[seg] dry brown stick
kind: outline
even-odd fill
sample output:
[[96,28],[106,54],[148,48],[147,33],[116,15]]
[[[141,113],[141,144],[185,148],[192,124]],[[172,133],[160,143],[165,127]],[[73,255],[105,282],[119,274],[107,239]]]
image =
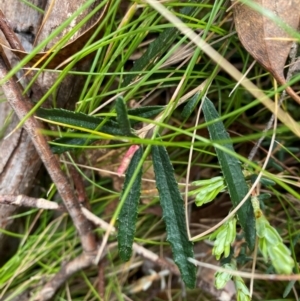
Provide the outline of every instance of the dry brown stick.
[[23,195],[0,195],[0,203],[3,204],[7,204],[11,205],[28,207],[33,208],[51,210],[66,211],[64,206],[58,204],[49,200],[41,198],[36,198],[30,197]]
[[[97,246],[95,236],[90,229],[91,225],[81,211],[80,205],[66,176],[61,169],[59,161],[52,153],[45,137],[41,134],[40,130],[42,126],[40,122],[31,116],[26,121],[23,126],[30,137],[36,149],[48,172],[56,186],[59,193],[68,211],[79,234],[84,251],[92,255],[96,252]],[[31,106],[26,96],[22,95],[19,85],[18,86],[12,78],[7,80],[2,84],[2,88],[7,100],[21,121],[27,114],[31,110]],[[8,73],[4,62],[1,56],[0,61],[0,79],[6,77]]]
[[[15,196],[9,195],[0,195],[0,203],[6,203],[19,206],[25,206],[33,208],[41,209],[56,210],[65,210],[64,207],[54,202],[41,198],[34,198],[22,195]],[[159,266],[163,269],[168,269],[174,274],[178,276],[180,275],[179,271],[176,265],[160,257],[156,254],[135,243],[134,242],[133,248],[136,253],[151,261]],[[81,210],[86,217],[94,224],[100,227],[105,230],[108,228],[108,224],[95,215],[85,207],[81,207]],[[116,229],[114,228],[112,232],[115,234]],[[100,263],[99,268],[100,270]]]
[[11,48],[14,49],[18,50],[25,51],[22,45],[19,40],[16,36],[14,32],[9,25],[7,19],[6,19],[4,14],[0,8],[0,28],[8,42]]
[[[71,276],[82,268],[85,268],[93,264],[93,256],[89,256],[89,260],[82,254],[68,264],[46,284],[39,294],[36,300],[43,301],[47,300],[52,297],[62,284]],[[23,195],[13,196],[2,195],[0,198],[0,202],[8,202],[15,205],[22,205],[34,208],[54,210],[57,210],[61,207],[56,203],[45,199],[28,197]],[[180,276],[180,273],[176,265],[141,246],[134,242],[133,248],[136,253],[149,260],[163,269],[167,269],[175,275]],[[83,214],[96,225],[105,230],[107,229],[109,225],[84,207],[81,207]],[[103,261],[101,259],[98,267],[99,271],[98,290],[100,295],[102,295],[105,288],[104,284],[105,278],[103,273],[104,271]],[[115,234],[115,227],[112,232]]]
[[89,204],[87,195],[85,189],[84,183],[82,177],[76,168],[72,165],[69,166],[69,171],[73,181],[75,189],[76,189],[78,200],[80,204],[90,210],[91,208],[90,204]]
[[[0,195],[0,203],[7,203],[20,206],[25,206],[33,208],[41,209],[56,210],[65,210],[64,207],[52,201],[46,199],[40,198],[34,198],[22,195],[15,196],[9,195]],[[160,257],[156,254],[135,243],[134,242],[133,248],[136,253],[151,261],[159,266],[163,269],[168,269],[174,274],[178,276],[180,275],[179,271],[177,266],[163,258]],[[109,225],[86,208],[82,206],[81,209],[82,213],[94,224],[100,227],[106,231]],[[116,230],[114,227],[112,233],[115,234]]]
[[92,265],[93,263],[93,257],[89,256],[85,253],[83,253],[77,257],[73,260],[64,265],[61,269],[43,288],[34,299],[36,301],[44,301],[49,300],[54,296],[56,292],[65,282],[65,281],[75,273]]
[[104,257],[103,259],[99,261],[98,266],[98,283],[97,287],[99,296],[104,300],[105,294],[105,264],[104,259],[105,261]]

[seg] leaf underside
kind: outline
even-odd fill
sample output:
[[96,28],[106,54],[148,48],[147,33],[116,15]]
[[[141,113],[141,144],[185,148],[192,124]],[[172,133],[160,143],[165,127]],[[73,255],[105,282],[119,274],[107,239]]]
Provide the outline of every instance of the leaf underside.
[[170,242],[175,262],[179,268],[183,280],[187,287],[192,288],[195,286],[196,276],[196,267],[188,261],[188,257],[194,258],[193,249],[193,243],[188,239],[185,218],[184,204],[179,191],[177,183],[174,176],[174,171],[167,152],[164,146],[152,146],[152,157],[157,189],[159,193],[160,201],[163,213],[163,218],[166,224],[167,240]]
[[[216,152],[224,177],[234,207],[236,207],[242,200],[248,192],[248,187],[243,174],[240,161],[235,157],[215,147]],[[255,220],[250,200],[249,198],[243,206],[239,209],[237,213],[239,221],[245,233],[245,238],[249,248],[253,250],[255,243],[256,234],[255,225]],[[208,125],[208,130],[212,141],[230,141],[230,138],[222,122],[223,121],[217,121]],[[212,102],[207,97],[204,101],[202,108],[206,122],[210,122],[219,119],[219,116]],[[223,143],[222,146],[233,152],[235,152],[231,142]]]

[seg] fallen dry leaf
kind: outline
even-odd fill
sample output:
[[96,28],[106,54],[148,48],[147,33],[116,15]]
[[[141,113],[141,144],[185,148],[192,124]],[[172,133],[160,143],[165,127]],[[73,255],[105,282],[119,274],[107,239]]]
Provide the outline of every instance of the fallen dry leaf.
[[[291,48],[293,43],[292,37],[283,29],[269,18],[254,10],[245,4],[237,3],[233,7],[235,24],[239,38],[245,48],[262,66],[268,70],[281,85],[285,85],[286,81],[283,70]],[[295,30],[298,30],[300,11],[300,0],[253,0],[265,9],[273,13],[285,23]],[[300,104],[300,98],[291,87],[286,87],[286,90],[289,95]]]
[[[104,18],[110,3],[110,1],[108,1],[101,13],[99,17],[93,25],[76,39],[62,47],[58,52],[47,65],[47,68],[55,68],[59,66],[67,60],[77,52],[84,47],[84,46],[91,37],[97,28]],[[37,53],[28,63],[30,66],[34,65],[35,67],[40,66],[44,63],[49,56],[53,53],[53,46],[49,51]],[[28,52],[18,50],[9,48],[6,44],[1,42],[2,46],[10,49],[19,59],[25,58],[28,54]]]

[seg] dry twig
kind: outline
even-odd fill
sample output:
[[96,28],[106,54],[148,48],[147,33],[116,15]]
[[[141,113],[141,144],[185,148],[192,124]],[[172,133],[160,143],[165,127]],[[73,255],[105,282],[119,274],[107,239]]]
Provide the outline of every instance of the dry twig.
[[[56,186],[69,213],[80,236],[80,237],[84,251],[91,253],[95,252],[96,248],[96,244],[95,235],[90,230],[90,224],[81,212],[79,203],[71,187],[67,177],[60,168],[60,164],[56,156],[54,156],[49,147],[46,138],[41,134],[40,129],[42,128],[42,124],[31,115],[24,124],[24,127],[31,139],[36,149],[48,172]],[[26,96],[22,95],[19,85],[12,78],[7,80],[3,83],[2,88],[7,100],[21,121],[29,112],[32,106]],[[5,78],[8,73],[3,59],[1,57],[0,62],[0,78]]]
[[[35,298],[35,301],[46,301],[53,297],[55,293],[65,281],[75,273],[94,264],[95,256],[88,256],[86,252],[79,256],[65,265],[43,288]],[[22,195],[14,196],[8,195],[0,196],[0,202],[12,204],[18,206],[25,206],[40,209],[61,210],[65,210],[63,206],[61,206],[54,202],[40,198],[33,198]],[[136,253],[149,260],[164,270],[166,269],[176,276],[180,276],[180,273],[176,265],[164,258],[159,257],[158,255],[135,243],[133,245],[133,249]],[[94,224],[106,230],[110,225],[95,215],[86,208],[85,207],[81,207],[82,214]],[[103,267],[100,260],[99,273],[99,282],[99,292],[103,294],[103,286],[104,278],[102,273],[103,271]],[[114,227],[111,233],[115,234],[116,230]]]
[[45,209],[56,210],[61,211],[65,211],[65,207],[54,202],[41,198],[34,198],[23,195],[16,195],[18,196],[10,195],[0,195],[0,203],[5,204],[28,207],[32,208]]

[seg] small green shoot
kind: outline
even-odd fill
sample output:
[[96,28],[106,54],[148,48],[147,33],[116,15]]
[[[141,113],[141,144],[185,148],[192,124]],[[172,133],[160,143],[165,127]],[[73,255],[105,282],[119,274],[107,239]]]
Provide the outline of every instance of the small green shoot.
[[217,176],[219,177],[215,177],[208,180],[202,180],[196,181],[191,184],[194,186],[201,186],[201,187],[197,189],[190,192],[189,196],[197,195],[196,196],[195,202],[197,206],[201,206],[214,200],[219,193],[225,191],[226,187],[223,177]]
[[[232,278],[232,275],[229,273],[223,272],[217,272],[215,273],[215,277],[214,284],[217,289],[223,289],[226,285]],[[231,263],[228,263],[221,266],[225,269],[230,270],[235,270],[235,269]]]
[[286,246],[283,242],[282,239],[275,228],[271,226],[261,210],[258,198],[254,195],[251,200],[254,212],[256,219],[256,227],[258,242],[259,249],[263,256],[266,262],[270,259],[272,264],[277,272],[283,274],[291,274],[293,270],[295,264],[293,259],[291,256],[291,252]]
[[[227,282],[231,280],[233,278],[236,290],[236,295],[237,301],[250,301],[251,299],[250,293],[242,278],[239,276],[233,276],[229,273],[225,272],[221,271],[223,272],[216,272],[215,275],[215,287],[218,289],[222,289],[226,286]],[[225,264],[221,267],[228,270],[236,271],[236,265],[234,261],[233,262]]]
[[249,290],[245,284],[243,280],[240,276],[235,276],[234,279],[234,281],[236,289],[236,295],[237,301],[250,301],[251,299],[250,293]]
[[224,223],[221,227],[210,236],[210,240],[216,238],[212,252],[212,253],[216,258],[218,261],[223,253],[225,258],[226,258],[230,255],[230,251],[231,245],[235,241],[236,235],[236,218],[232,218]]

